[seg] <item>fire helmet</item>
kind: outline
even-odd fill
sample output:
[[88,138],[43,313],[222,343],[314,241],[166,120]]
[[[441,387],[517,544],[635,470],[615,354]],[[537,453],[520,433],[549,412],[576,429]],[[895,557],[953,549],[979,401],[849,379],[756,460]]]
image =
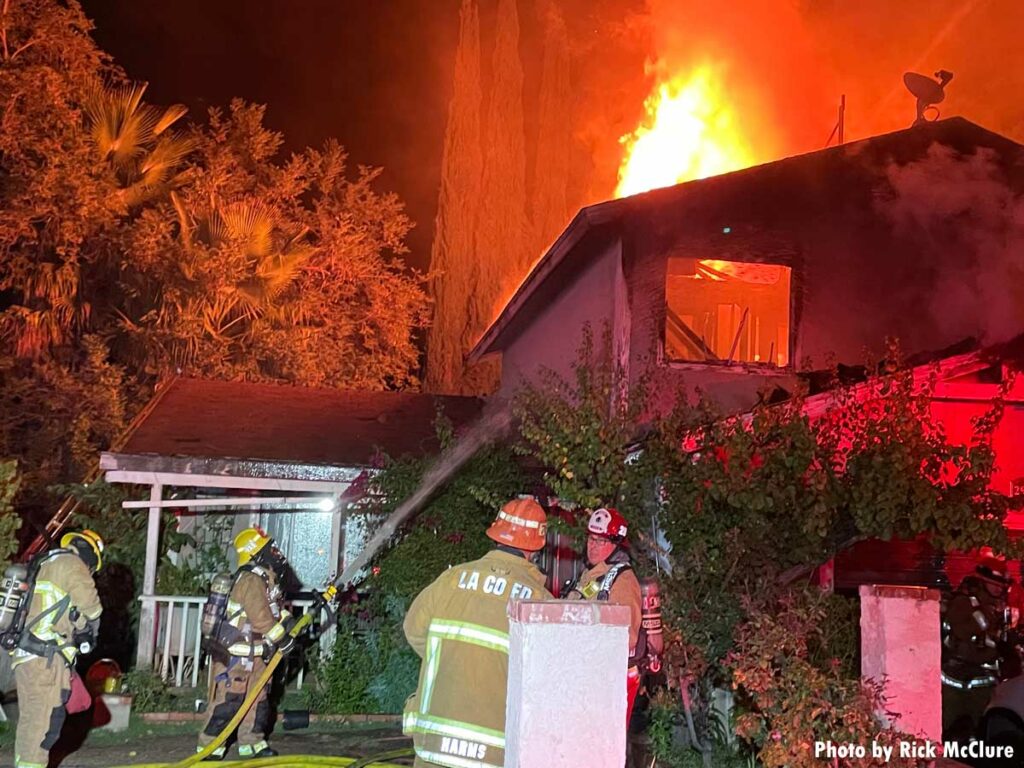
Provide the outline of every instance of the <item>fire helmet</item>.
[[628,535],[628,525],[624,517],[615,508],[599,508],[591,513],[587,526],[588,533],[616,542],[622,542]]
[[64,534],[60,541],[60,547],[75,550],[90,567],[94,573],[99,571],[102,567],[102,557],[105,546],[102,538],[92,530],[85,529],[80,532],[69,532]]
[[1001,585],[1009,585],[1012,581],[1008,573],[1008,568],[1007,563],[1003,559],[990,555],[983,557],[976,567],[976,573],[984,579],[988,581],[997,583]]
[[241,531],[234,539],[234,546],[238,555],[238,563],[241,567],[249,562],[269,545],[273,543],[273,539],[260,529],[255,527],[250,527]]
[[545,547],[547,527],[546,513],[538,502],[530,496],[509,501],[499,511],[496,518],[485,534],[495,542],[526,551],[537,551]]

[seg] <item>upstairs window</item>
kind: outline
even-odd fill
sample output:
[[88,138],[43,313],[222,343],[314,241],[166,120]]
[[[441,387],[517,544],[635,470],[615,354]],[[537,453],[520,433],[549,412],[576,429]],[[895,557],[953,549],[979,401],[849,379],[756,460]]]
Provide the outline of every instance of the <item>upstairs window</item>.
[[666,359],[671,362],[758,363],[782,367],[789,364],[791,268],[781,265],[669,257],[665,292],[666,314],[664,341]]

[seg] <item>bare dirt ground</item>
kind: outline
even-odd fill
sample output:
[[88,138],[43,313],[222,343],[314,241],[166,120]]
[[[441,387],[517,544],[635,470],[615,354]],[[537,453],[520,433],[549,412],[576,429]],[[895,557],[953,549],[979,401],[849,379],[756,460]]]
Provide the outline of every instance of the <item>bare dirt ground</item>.
[[[84,741],[66,729],[55,753],[59,751],[62,756],[51,762],[51,768],[108,768],[112,766],[166,762],[183,759],[195,751],[197,723],[151,725],[139,722],[133,724],[130,730],[122,734],[96,732],[84,734]],[[314,724],[310,728],[296,731],[282,731],[279,726],[270,739],[272,746],[282,754],[364,757],[409,746],[411,742],[402,736],[399,726]],[[13,765],[13,733],[6,733],[0,751],[0,766],[7,768]],[[229,759],[238,757],[233,748],[229,753]],[[403,763],[411,765],[411,759]],[[404,761],[392,761],[399,765]]]

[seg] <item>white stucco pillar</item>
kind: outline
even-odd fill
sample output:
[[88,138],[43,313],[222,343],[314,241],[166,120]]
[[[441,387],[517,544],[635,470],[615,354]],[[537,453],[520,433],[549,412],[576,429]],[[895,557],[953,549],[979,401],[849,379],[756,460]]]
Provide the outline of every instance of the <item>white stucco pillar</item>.
[[626,678],[627,674],[629,607],[582,601],[517,601],[510,603],[510,647],[506,725],[505,768],[624,768],[626,746]]
[[[877,585],[862,585],[860,589],[861,611],[861,626],[862,678],[877,681],[885,680],[886,709],[898,714],[893,726],[906,733],[936,742],[941,741],[942,719],[940,597],[938,590],[924,588]],[[884,712],[878,712],[881,718],[889,722]]]

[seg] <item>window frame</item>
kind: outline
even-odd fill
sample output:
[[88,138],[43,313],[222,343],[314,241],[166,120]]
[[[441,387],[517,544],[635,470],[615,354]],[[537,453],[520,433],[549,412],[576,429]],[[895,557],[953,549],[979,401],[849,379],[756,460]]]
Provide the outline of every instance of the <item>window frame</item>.
[[[664,257],[659,308],[660,321],[657,347],[658,365],[675,370],[704,370],[711,369],[722,372],[748,373],[790,375],[795,369],[799,316],[798,312],[801,283],[796,259],[788,254],[779,254],[752,257],[710,249],[706,255],[697,256],[692,253],[699,249],[689,248],[672,250]],[[782,366],[765,361],[689,360],[680,360],[668,357],[666,337],[669,314],[669,306],[667,293],[670,261],[675,258],[692,259],[696,261],[717,260],[749,264],[759,264],[789,268],[789,320],[787,362]],[[686,327],[692,334],[693,329]]]

